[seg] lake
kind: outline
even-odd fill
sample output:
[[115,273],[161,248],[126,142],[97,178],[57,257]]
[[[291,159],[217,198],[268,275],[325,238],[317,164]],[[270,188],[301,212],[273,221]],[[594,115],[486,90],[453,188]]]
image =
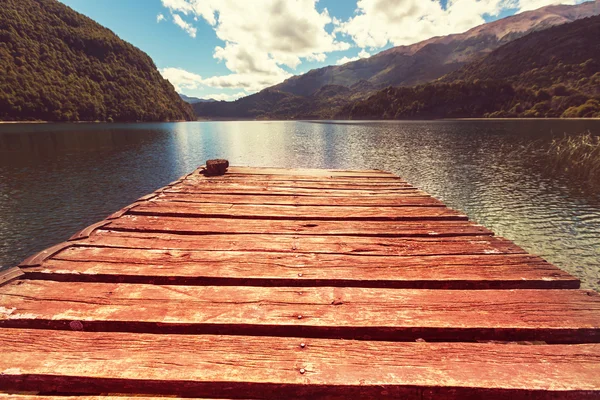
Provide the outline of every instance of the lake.
[[14,266],[28,256],[68,238],[74,233],[154,190],[191,171],[211,158],[228,158],[233,165],[314,168],[381,169],[395,173],[501,235],[582,279],[584,287],[600,290],[600,191],[567,175],[552,173],[538,160],[519,150],[532,142],[549,141],[551,136],[589,131],[600,135],[600,121],[483,121],[355,122],[351,121],[285,122],[201,122],[142,124],[0,124],[0,267]]

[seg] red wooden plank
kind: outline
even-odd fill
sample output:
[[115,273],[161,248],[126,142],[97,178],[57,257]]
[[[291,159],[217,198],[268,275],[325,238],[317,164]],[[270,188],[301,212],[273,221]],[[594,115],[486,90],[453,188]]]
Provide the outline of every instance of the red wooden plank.
[[282,187],[249,187],[245,188],[233,187],[225,188],[218,186],[213,187],[203,186],[194,186],[190,185],[184,186],[175,185],[175,186],[164,188],[161,192],[168,193],[176,193],[188,195],[209,194],[256,195],[298,196],[337,197],[389,198],[390,196],[403,197],[418,197],[429,196],[426,192],[413,188],[401,188],[393,190],[345,190],[323,189],[288,188]]
[[209,179],[195,180],[189,179],[176,186],[183,188],[184,187],[192,188],[199,187],[213,188],[216,187],[228,189],[239,189],[241,188],[262,190],[268,188],[297,189],[342,190],[380,191],[378,190],[388,191],[414,189],[414,187],[407,183],[401,182],[384,183],[378,182],[366,182],[362,183],[346,182],[314,181],[297,181],[289,180],[281,181],[271,180],[267,181],[261,180],[246,180],[238,181]]
[[551,343],[583,343],[600,341],[600,295],[578,290],[436,290],[310,287],[305,288],[226,286],[166,286],[141,284],[65,282],[20,280],[17,284],[10,284],[0,288],[0,327],[74,329],[73,320],[79,329],[107,331],[213,333],[278,336],[304,336],[353,339],[364,338],[383,340],[414,340],[422,338],[428,341],[533,340]]
[[333,206],[301,206],[279,205],[229,204],[215,204],[211,203],[203,204],[159,201],[161,202],[149,201],[141,204],[130,210],[129,214],[141,215],[178,216],[190,218],[199,217],[254,218],[311,220],[370,220],[374,221],[387,220],[393,221],[406,220],[468,220],[465,215],[445,207],[355,207]]
[[444,207],[445,205],[440,201],[429,196],[421,196],[417,195],[405,196],[382,196],[374,197],[338,196],[334,197],[314,196],[272,195],[264,195],[230,194],[196,193],[190,194],[180,193],[164,192],[157,197],[156,201],[203,203],[252,204],[277,205],[296,205],[329,206],[337,205],[358,207],[363,206],[395,207],[414,206],[437,206]]
[[481,236],[494,234],[482,226],[465,221],[400,221],[396,222],[378,221],[284,220],[266,220],[219,218],[190,218],[137,215],[126,215],[105,225],[104,229],[127,231],[167,233],[200,234],[217,234],[221,233],[240,234],[273,234],[318,235],[380,236],[405,237]]
[[157,250],[143,250],[112,248],[72,247],[56,255],[41,266],[25,269],[26,278],[71,281],[149,283],[179,285],[309,286],[366,287],[449,289],[508,289],[579,288],[579,280],[537,257],[528,255],[441,256],[409,257],[365,256],[331,254],[311,254],[199,251]]
[[481,236],[465,236],[430,238],[400,238],[378,237],[289,235],[266,235],[254,234],[234,235],[224,234],[190,235],[159,233],[129,232],[98,230],[90,238],[75,242],[79,245],[141,249],[203,250],[210,251],[266,251],[302,253],[317,253],[371,255],[396,255],[409,256],[505,254],[525,254],[524,250],[507,240],[499,237]]
[[287,175],[267,174],[243,174],[227,171],[226,175],[216,176],[205,176],[204,174],[196,173],[188,177],[188,181],[202,180],[213,181],[240,182],[248,180],[255,181],[294,181],[317,182],[326,182],[353,183],[362,184],[371,182],[374,183],[408,183],[403,179],[395,175],[379,176],[373,176],[372,174],[368,176],[335,176],[327,175],[317,176],[295,175],[291,174]]
[[247,337],[204,335],[154,335],[146,334],[73,332],[1,329],[0,344],[4,350],[0,362],[0,390],[73,393],[79,392],[166,395],[193,397],[302,398],[398,398],[416,400],[437,398],[450,399],[597,399],[600,394],[600,345],[537,345],[533,346],[461,343],[400,343],[309,339],[305,338]]
[[363,178],[379,177],[386,178],[391,177],[395,177],[395,175],[391,173],[379,170],[359,170],[337,169],[320,169],[298,168],[278,168],[260,167],[256,168],[252,167],[248,167],[230,166],[228,170],[227,174],[254,175],[271,175],[294,176],[325,177],[347,177],[356,178],[365,177]]
[[24,274],[20,268],[16,267],[12,268],[11,268],[4,270],[0,270],[0,286],[1,286],[16,279],[20,277]]

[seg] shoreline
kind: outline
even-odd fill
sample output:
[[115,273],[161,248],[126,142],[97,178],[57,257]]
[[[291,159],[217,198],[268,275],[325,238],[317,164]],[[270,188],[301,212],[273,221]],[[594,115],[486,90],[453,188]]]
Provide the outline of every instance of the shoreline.
[[266,122],[298,121],[296,122],[327,121],[369,122],[378,122],[382,121],[393,122],[421,122],[444,121],[600,121],[600,118],[451,118],[429,119],[335,119],[270,119],[232,118],[214,119],[198,118],[197,120],[191,121],[186,121],[182,120],[176,121],[130,121],[118,122],[96,121],[0,121],[0,125],[29,124],[138,124],[161,123],[190,122],[244,122],[249,121]]
[[46,121],[0,121],[0,124],[47,124],[52,122]]
[[96,121],[0,121],[0,125],[21,124],[132,124],[163,123],[188,122],[200,122],[198,121],[191,121],[179,120],[177,121],[128,121],[118,122]]
[[517,117],[513,118],[454,118],[440,119],[446,121],[509,121],[513,120],[518,121],[541,121],[539,120],[556,121],[579,120],[584,121],[595,121],[600,120],[600,118],[558,118],[554,117],[550,118],[520,118]]

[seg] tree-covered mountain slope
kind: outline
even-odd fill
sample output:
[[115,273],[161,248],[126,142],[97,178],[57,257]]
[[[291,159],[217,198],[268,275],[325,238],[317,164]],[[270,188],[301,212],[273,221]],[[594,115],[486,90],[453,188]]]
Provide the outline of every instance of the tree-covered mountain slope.
[[387,88],[365,99],[347,105],[337,116],[347,118],[440,118],[477,117],[600,117],[600,36],[600,16],[595,16],[530,34],[505,45],[479,60],[474,61],[434,82],[410,88]]
[[301,96],[272,89],[266,89],[258,93],[231,102],[193,103],[193,109],[199,117],[219,119],[323,119],[330,118],[351,100],[363,97],[351,88],[338,85],[327,85],[309,96]]
[[[236,101],[235,104],[223,102],[208,106],[200,105],[194,107],[199,116],[210,118],[303,118],[307,117],[330,118],[339,111],[336,107],[361,98],[365,98],[378,90],[391,86],[411,86],[433,81],[460,68],[468,63],[484,56],[505,44],[533,32],[568,23],[583,18],[600,14],[600,0],[596,0],[576,5],[549,6],[515,15],[476,27],[464,33],[432,38],[412,45],[395,47],[367,58],[337,66],[330,66],[313,70],[301,75],[292,77],[281,83],[265,90],[269,93],[277,93],[282,102],[272,101],[266,109],[263,100],[265,94],[258,93]],[[344,99],[335,91],[329,108],[322,108],[323,89],[328,87],[345,87],[351,89]],[[301,104],[296,114],[289,109],[289,103],[292,100]],[[321,101],[314,101],[317,96]]]
[[146,121],[191,120],[196,118],[190,106],[181,100],[170,83],[161,76],[150,57],[139,49],[119,38],[111,31],[55,0],[0,0],[0,120],[94,121]]
[[549,6],[515,15],[475,27],[464,33],[432,38],[409,46],[398,46],[364,59],[337,66],[330,66],[310,71],[305,74],[292,77],[272,89],[299,95],[309,95],[326,85],[341,85],[349,87],[363,80],[370,82],[373,86],[380,89],[389,86],[411,86],[431,81],[457,69],[469,62],[482,56],[509,42],[532,32],[567,23],[583,18],[600,14],[600,2],[598,0],[575,5],[563,5]]

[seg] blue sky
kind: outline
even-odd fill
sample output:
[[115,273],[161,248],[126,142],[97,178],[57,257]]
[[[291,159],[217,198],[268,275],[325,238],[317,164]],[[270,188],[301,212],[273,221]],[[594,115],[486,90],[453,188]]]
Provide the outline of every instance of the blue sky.
[[368,56],[396,45],[408,45],[434,36],[462,32],[480,24],[522,11],[557,3],[573,3],[582,1],[529,0],[272,0],[60,0],[65,4],[114,31],[120,37],[138,47],[150,55],[163,75],[172,82],[179,92],[192,96],[230,100],[252,93],[279,82],[292,75],[306,72],[311,69]]

